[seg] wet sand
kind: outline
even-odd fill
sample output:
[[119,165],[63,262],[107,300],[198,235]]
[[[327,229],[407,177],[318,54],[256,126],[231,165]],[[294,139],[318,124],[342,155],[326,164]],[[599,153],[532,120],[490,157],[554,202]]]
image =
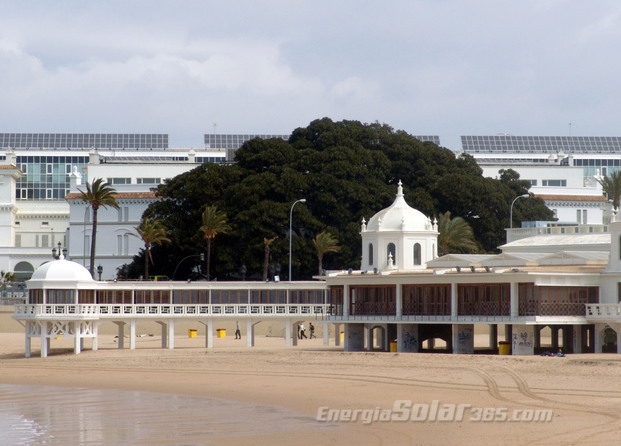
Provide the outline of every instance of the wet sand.
[[[70,339],[52,340],[51,355],[46,358],[37,357],[39,345],[33,339],[33,358],[24,358],[24,333],[2,333],[0,337],[0,383],[21,385],[150,392],[215,398],[282,409],[283,423],[292,423],[285,414],[298,414],[305,423],[290,429],[276,429],[259,432],[231,427],[222,413],[222,424],[209,424],[213,429],[184,440],[179,414],[185,408],[177,407],[168,422],[166,415],[171,408],[150,409],[150,413],[178,439],[160,437],[143,444],[199,444],[226,439],[227,445],[257,444],[266,445],[299,443],[352,445],[485,444],[589,444],[616,443],[621,425],[621,356],[613,354],[592,354],[570,355],[565,358],[393,353],[373,352],[347,353],[336,347],[323,347],[321,339],[304,340],[296,347],[285,347],[283,338],[257,337],[255,347],[249,348],[232,337],[214,339],[214,349],[206,349],[204,337],[175,336],[175,350],[162,350],[159,336],[137,337],[137,350],[117,350],[113,335],[99,336],[99,351],[90,351],[88,340],[81,355],[73,355]],[[314,421],[320,408],[362,410],[375,414],[388,413],[398,400],[409,400],[418,411],[415,421],[375,421],[365,424],[359,413],[357,422],[345,421],[328,424]],[[538,410],[551,410],[551,421],[500,421],[514,415],[516,409],[529,415]],[[442,417],[450,418],[450,408],[462,404],[462,419],[439,421]],[[433,411],[434,404],[441,411],[423,421],[420,409]]]

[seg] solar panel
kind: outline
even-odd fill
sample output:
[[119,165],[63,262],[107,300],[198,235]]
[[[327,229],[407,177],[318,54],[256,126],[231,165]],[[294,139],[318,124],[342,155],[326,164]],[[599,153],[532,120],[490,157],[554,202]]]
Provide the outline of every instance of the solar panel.
[[465,153],[492,153],[496,152],[515,153],[535,153],[540,152],[551,153],[555,152],[576,153],[621,153],[621,137],[597,137],[575,136],[525,136],[503,135],[496,135],[492,136],[461,136],[462,147]]
[[0,147],[18,149],[39,149],[43,148],[56,149],[88,149],[92,148],[103,149],[168,149],[168,134],[96,134],[86,133],[82,134],[70,133],[0,133]]
[[[289,135],[262,135],[258,134],[254,135],[250,134],[204,134],[204,142],[207,147],[212,148],[238,149],[247,141],[256,138],[266,139],[279,138],[285,140],[289,140]],[[436,135],[414,135],[412,136],[422,142],[428,141],[440,146],[440,138]]]

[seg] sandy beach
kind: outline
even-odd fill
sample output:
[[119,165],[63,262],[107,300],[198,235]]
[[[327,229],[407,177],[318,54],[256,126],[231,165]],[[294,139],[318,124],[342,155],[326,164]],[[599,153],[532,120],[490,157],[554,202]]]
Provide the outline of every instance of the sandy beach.
[[[37,345],[33,341],[33,358],[24,358],[24,337],[22,333],[1,333],[0,338],[0,384],[9,384],[140,391],[221,398],[226,400],[274,406],[298,412],[309,423],[292,431],[254,432],[211,432],[207,438],[183,439],[182,444],[205,444],[226,439],[227,445],[272,444],[407,445],[432,444],[597,444],[616,441],[621,425],[621,356],[610,354],[571,355],[564,358],[428,354],[404,354],[380,352],[346,353],[335,347],[323,347],[321,339],[304,340],[296,347],[285,347],[283,338],[259,337],[252,349],[231,336],[216,339],[213,350],[204,348],[204,337],[175,336],[175,350],[162,350],[159,336],[138,337],[136,350],[118,350],[113,335],[100,335],[98,351],[85,350],[79,355],[72,354],[70,339],[53,340],[51,355],[45,358],[36,357]],[[314,420],[323,407],[349,419],[358,408],[357,421],[320,422]],[[538,409],[551,411],[550,421],[528,421]],[[395,414],[395,402],[405,400],[399,408],[412,408]],[[362,420],[364,410],[377,419]],[[148,444],[171,444],[167,439]],[[409,415],[406,421],[395,421],[404,414]],[[462,406],[461,420],[454,412]],[[188,406],[188,415],[196,416]]]

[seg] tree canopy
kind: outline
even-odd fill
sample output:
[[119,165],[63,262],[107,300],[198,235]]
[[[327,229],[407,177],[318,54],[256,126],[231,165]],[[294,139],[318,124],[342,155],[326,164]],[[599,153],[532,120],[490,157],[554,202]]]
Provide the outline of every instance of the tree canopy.
[[[270,246],[270,261],[282,265],[282,271],[288,270],[290,208],[297,199],[306,198],[304,205],[296,207],[293,222],[293,276],[297,279],[308,279],[317,271],[314,238],[325,230],[333,235],[340,249],[324,260],[324,269],[358,268],[360,263],[360,225],[363,218],[368,219],[394,200],[398,181],[402,180],[406,202],[431,217],[450,211],[453,216],[460,217],[472,227],[476,241],[484,252],[492,252],[505,241],[505,230],[509,222],[509,207],[513,197],[528,192],[529,182],[521,181],[514,171],[504,171],[500,179],[484,178],[474,159],[468,155],[455,156],[453,152],[429,142],[422,142],[407,133],[379,123],[365,124],[355,121],[336,122],[324,117],[293,131],[288,141],[280,139],[254,139],[244,144],[236,153],[236,163],[232,165],[204,164],[159,186],[156,193],[163,199],[150,206],[144,215],[162,220],[172,242],[166,251],[154,247],[152,254],[166,257],[155,262],[158,274],[170,274],[181,257],[202,252],[201,213],[207,206],[214,206],[226,213],[231,230],[212,240],[217,249],[211,263],[212,277],[222,279],[241,278],[240,267],[246,265],[248,278],[261,279],[264,266],[265,240],[274,239]],[[514,219],[549,220],[554,217],[540,199],[519,200],[514,207]],[[179,269],[178,278],[190,272]]]

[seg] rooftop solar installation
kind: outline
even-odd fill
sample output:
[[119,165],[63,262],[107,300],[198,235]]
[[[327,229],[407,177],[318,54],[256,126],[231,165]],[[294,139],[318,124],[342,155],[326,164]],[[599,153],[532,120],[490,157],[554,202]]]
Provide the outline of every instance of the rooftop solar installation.
[[204,142],[207,147],[212,148],[235,149],[239,148],[247,141],[257,138],[266,139],[279,138],[287,141],[290,135],[278,135],[256,134],[204,134]]
[[493,136],[461,136],[462,148],[467,153],[551,153],[563,152],[568,153],[621,153],[621,137],[597,137],[575,136],[528,136],[497,135]]
[[[267,135],[231,134],[204,134],[204,142],[207,147],[213,148],[236,149],[240,148],[246,141],[256,138],[266,139],[279,138],[285,140],[289,140],[289,135]],[[440,140],[439,136],[433,135],[418,135],[420,136],[413,135],[413,137],[423,142],[428,141],[440,146]]]
[[168,149],[168,134],[145,134],[85,133],[0,133],[0,148],[25,149],[88,149],[92,148],[101,149]]

